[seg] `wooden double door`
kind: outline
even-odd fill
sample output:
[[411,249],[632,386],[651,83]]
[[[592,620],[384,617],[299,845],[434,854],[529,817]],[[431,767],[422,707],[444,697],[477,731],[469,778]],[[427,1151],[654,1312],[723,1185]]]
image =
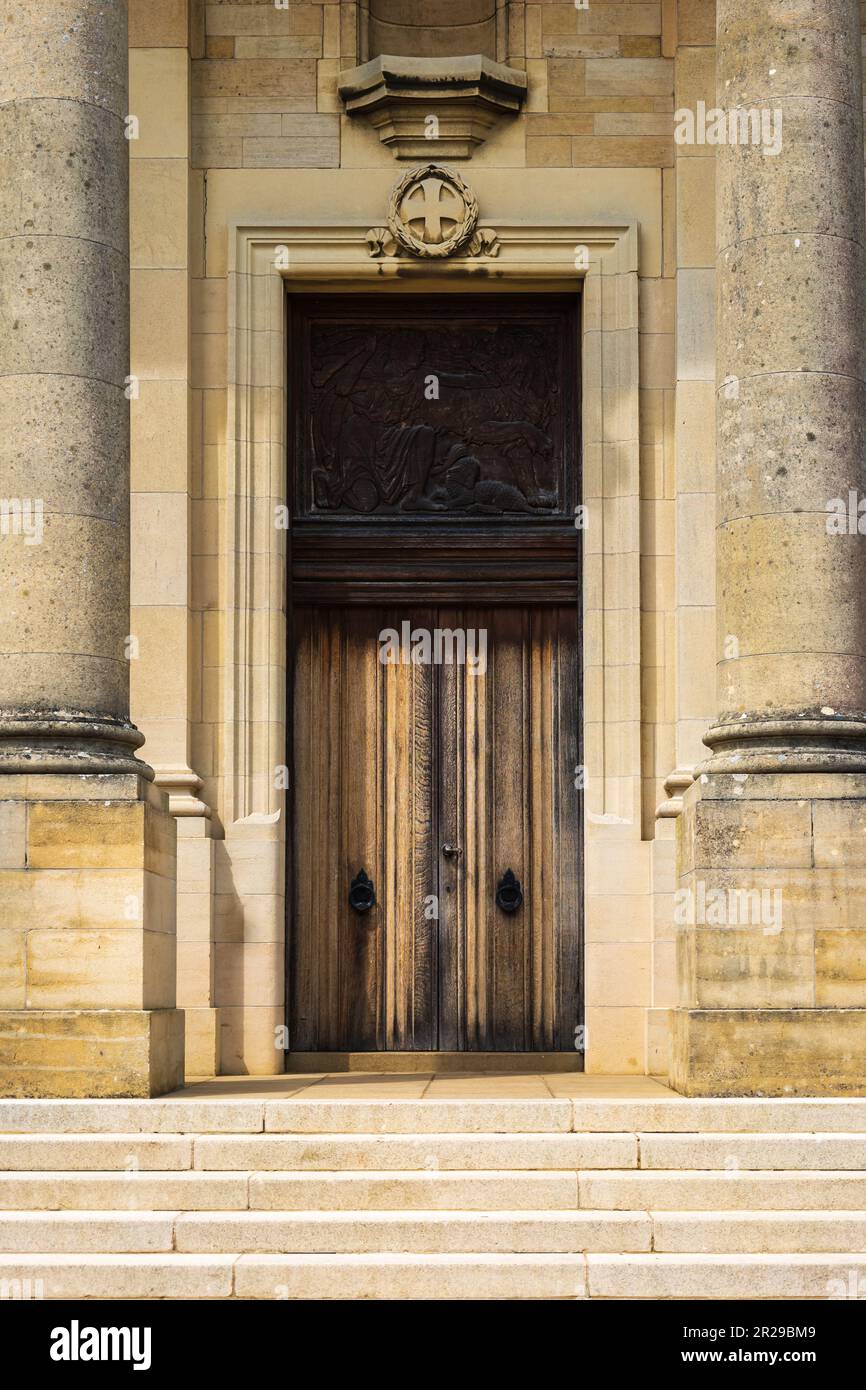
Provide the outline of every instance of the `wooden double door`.
[[579,632],[576,604],[503,604],[487,607],[328,606],[320,603],[294,607],[293,749],[294,815],[291,877],[289,1012],[293,1051],[416,1050],[524,1052],[573,1049],[580,1004]]

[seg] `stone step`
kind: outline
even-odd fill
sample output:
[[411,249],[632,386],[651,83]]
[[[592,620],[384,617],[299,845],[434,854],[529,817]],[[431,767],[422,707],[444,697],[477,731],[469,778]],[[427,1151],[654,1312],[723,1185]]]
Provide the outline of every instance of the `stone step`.
[[647,1214],[571,1211],[512,1211],[508,1212],[418,1211],[408,1215],[401,1211],[288,1212],[230,1213],[217,1216],[179,1215],[175,1228],[176,1249],[193,1253],[375,1253],[579,1253],[589,1249],[604,1251],[649,1251],[651,1247],[651,1223]]
[[91,1172],[57,1171],[0,1173],[0,1210],[29,1211],[77,1210],[120,1211],[270,1210],[285,1211],[405,1210],[574,1210],[577,1205],[577,1172],[457,1171],[425,1172],[396,1170],[383,1172],[206,1173],[202,1172]]
[[856,1254],[866,1250],[866,1211],[830,1211],[810,1210],[753,1212],[728,1210],[719,1212],[650,1212],[652,1231],[652,1249],[657,1252],[678,1253],[731,1253],[746,1252],[777,1253],[844,1252]]
[[156,1134],[199,1133],[253,1133],[263,1131],[263,1101],[239,1101],[226,1098],[212,1101],[143,1099],[139,1100],[90,1099],[74,1100],[37,1099],[31,1100],[0,1099],[0,1133],[47,1134],[60,1135],[67,1133],[121,1134],[145,1133]]
[[658,1133],[426,1134],[205,1135],[95,1134],[0,1134],[0,1171],[110,1171],[182,1171],[191,1167],[203,1171],[399,1171],[592,1169],[693,1170],[866,1170],[866,1135],[837,1133],[731,1134]]
[[692,1170],[626,1172],[610,1170],[580,1172],[578,1178],[580,1208],[641,1211],[797,1211],[802,1210],[843,1211],[866,1211],[866,1173],[819,1170],[781,1171],[714,1171]]
[[282,1253],[368,1253],[381,1251],[427,1253],[578,1253],[589,1249],[601,1251],[650,1251],[652,1223],[646,1214],[570,1211],[437,1212],[258,1212],[184,1213],[0,1212],[0,1253],[119,1253],[173,1251],[201,1254]]
[[168,1298],[178,1300],[221,1299],[236,1297],[263,1300],[312,1299],[539,1299],[583,1297],[585,1286],[585,1257],[581,1255],[456,1254],[296,1255],[204,1255],[162,1254],[0,1255],[0,1287],[14,1291],[18,1284],[27,1296],[55,1300]]
[[0,1254],[0,1285],[6,1298],[24,1297],[51,1300],[74,1299],[167,1299],[190,1300],[231,1298],[233,1289],[233,1269],[237,1257],[225,1254],[212,1256],[174,1253],[90,1254],[51,1253],[47,1254]]
[[105,1172],[44,1171],[20,1173],[0,1173],[0,1210],[31,1211],[75,1210],[114,1211],[245,1210],[248,1206],[249,1175],[245,1173],[159,1172]]
[[640,1148],[639,1168],[644,1169],[677,1170],[683,1169],[765,1170],[866,1170],[866,1135],[789,1133],[783,1134],[642,1134],[638,1136]]
[[691,1099],[673,1095],[659,1099],[515,1099],[325,1100],[303,1099],[303,1091],[299,1097],[279,1100],[197,1099],[127,1100],[0,1100],[0,1133],[217,1134],[294,1133],[438,1134],[457,1133],[653,1133],[866,1133],[866,1098],[798,1099]]
[[577,1172],[455,1171],[422,1172],[393,1170],[385,1172],[295,1172],[251,1173],[249,1183],[249,1206],[251,1210],[312,1212],[316,1211],[381,1210],[401,1211],[432,1210],[436,1211],[573,1210],[577,1207]]
[[270,1298],[316,1300],[491,1300],[574,1299],[586,1296],[586,1257],[581,1254],[430,1254],[384,1253],[380,1254],[302,1254],[290,1255],[254,1254],[239,1256],[234,1269],[236,1297],[261,1300]]
[[[66,1210],[52,1212],[0,1211],[0,1254],[20,1254],[52,1251],[62,1254],[111,1254],[172,1252],[175,1248],[175,1222],[181,1213],[170,1211],[113,1212],[109,1211]],[[215,1253],[230,1253],[233,1247],[225,1247]],[[229,1213],[220,1213],[219,1221],[225,1221]]]
[[619,1170],[541,1171],[444,1169],[425,1173],[417,1170],[270,1172],[119,1172],[53,1171],[0,1173],[0,1211],[96,1210],[101,1211],[240,1211],[453,1210],[479,1211],[526,1210],[715,1211],[866,1210],[866,1173],[831,1171],[639,1171]]
[[429,1100],[244,1101],[230,1100],[43,1100],[21,1101],[0,1099],[0,1132],[45,1133],[237,1133],[382,1133],[566,1133],[572,1131],[573,1105],[571,1099],[536,1099]]
[[[721,1300],[778,1299],[834,1299],[866,1297],[866,1255],[829,1253],[735,1254],[655,1254],[591,1254],[587,1256],[589,1298],[622,1299],[717,1299]],[[695,1349],[706,1351],[708,1344],[695,1339]]]
[[235,1264],[235,1296],[264,1299],[275,1296],[292,1299],[489,1299],[576,1298],[765,1299],[853,1297],[851,1290],[866,1289],[866,1256],[832,1254],[740,1255],[689,1254],[489,1255],[420,1255],[389,1253],[378,1255],[244,1255]]
[[207,1136],[194,1139],[194,1167],[206,1170],[308,1171],[459,1170],[527,1170],[637,1167],[637,1139],[631,1134],[560,1134],[366,1135],[361,1133],[299,1136]]
[[211,1171],[335,1171],[476,1169],[519,1170],[637,1167],[638,1144],[635,1135],[557,1134],[482,1134],[440,1135],[340,1134],[288,1136],[263,1134],[190,1136],[69,1134],[0,1135],[0,1171],[84,1170],[105,1171],[113,1169],[167,1171],[193,1168]]
[[0,1212],[0,1254],[40,1253],[49,1250],[64,1254],[180,1252],[198,1254],[284,1253],[578,1253],[582,1252],[733,1253],[862,1253],[866,1244],[866,1215],[863,1211],[702,1212],[552,1211],[475,1212],[451,1211],[235,1212]]
[[690,1133],[700,1135],[714,1133],[827,1133],[866,1134],[866,1098],[799,1099],[795,1098],[688,1098],[672,1096],[658,1100],[611,1100],[590,1098],[573,1100],[573,1127],[575,1131]]
[[0,1170],[9,1171],[79,1170],[174,1171],[189,1170],[193,1165],[193,1140],[188,1137],[136,1134],[97,1135],[68,1133],[60,1135],[45,1134],[31,1135],[0,1135]]
[[[489,1254],[469,1253],[423,1254],[381,1252],[374,1254],[283,1254],[209,1255],[177,1253],[0,1255],[0,1285],[7,1295],[50,1300],[161,1299],[349,1300],[624,1299],[860,1299],[866,1291],[866,1256],[847,1254]],[[706,1351],[706,1345],[696,1339],[695,1350]]]

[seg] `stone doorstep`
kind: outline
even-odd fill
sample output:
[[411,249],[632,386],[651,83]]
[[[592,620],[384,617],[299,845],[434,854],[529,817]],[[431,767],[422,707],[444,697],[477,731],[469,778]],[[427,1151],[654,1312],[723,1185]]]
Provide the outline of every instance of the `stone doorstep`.
[[182,1096],[170,1099],[113,1100],[0,1100],[0,1133],[187,1133],[194,1134],[339,1133],[580,1133],[824,1132],[866,1133],[866,1098],[687,1099],[679,1096],[657,1100],[556,1099],[342,1100],[242,1100],[227,1098],[185,1100]]
[[866,1278],[866,1255],[808,1254],[534,1254],[294,1254],[200,1255],[178,1254],[0,1255],[0,1281],[19,1281],[48,1299],[225,1299],[229,1298],[338,1300],[343,1299],[457,1299],[710,1298],[715,1299],[844,1297],[846,1289]]

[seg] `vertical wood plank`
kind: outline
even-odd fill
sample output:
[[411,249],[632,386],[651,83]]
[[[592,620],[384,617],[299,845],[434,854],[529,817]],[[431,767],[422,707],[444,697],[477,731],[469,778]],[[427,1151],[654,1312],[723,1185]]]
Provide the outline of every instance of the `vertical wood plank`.
[[[429,664],[401,664],[383,666],[386,693],[384,722],[385,886],[384,918],[386,971],[385,982],[386,1047],[392,1051],[435,1048],[435,919],[425,917],[425,898],[435,892],[433,863],[432,670]],[[413,628],[431,626],[433,613],[421,611],[391,613],[385,625],[399,630],[402,621],[409,621]]]
[[[487,672],[474,674],[468,665],[381,665],[378,639],[382,627],[400,628],[407,610],[297,608],[294,695],[295,865],[291,953],[292,1045],[300,1050],[569,1050],[580,1014],[580,795],[573,782],[579,760],[579,629],[574,607],[415,610],[412,626],[488,631]],[[371,913],[359,918],[347,905],[349,882],[362,866],[374,877],[378,902]],[[523,883],[524,906],[511,916],[495,906],[496,885],[509,867]],[[440,847],[449,841],[462,849],[458,859],[443,858]],[[424,911],[431,894],[438,898],[439,920]]]
[[[463,691],[456,666],[442,664],[436,670],[437,709],[435,761],[436,765],[436,847],[438,869],[439,953],[438,1005],[439,1023],[439,1048],[450,1051],[462,1050],[465,1032],[464,956],[466,943],[465,922],[465,877],[468,865],[468,843],[463,806],[464,748],[465,744]],[[456,616],[450,609],[439,609],[435,615],[439,627],[453,626]],[[458,846],[462,852],[456,860],[442,855],[442,845],[447,843]]]
[[554,784],[554,833],[558,844],[556,898],[558,909],[556,956],[557,1023],[554,1044],[558,1050],[571,1050],[574,1046],[576,1026],[582,1021],[583,937],[582,908],[582,826],[583,804],[582,792],[575,785],[576,771],[583,760],[581,741],[581,661],[578,611],[576,607],[558,609],[557,653],[558,671],[558,696],[554,703],[555,737],[558,757],[553,766]]
[[[383,1045],[382,993],[383,917],[380,842],[380,766],[377,618],[376,611],[348,609],[341,616],[344,656],[339,701],[340,775],[338,791],[343,852],[333,911],[339,929],[340,973],[337,1029],[334,1049],[375,1050]],[[353,878],[362,867],[373,880],[377,893],[377,903],[368,913],[358,914],[348,904],[348,892]]]

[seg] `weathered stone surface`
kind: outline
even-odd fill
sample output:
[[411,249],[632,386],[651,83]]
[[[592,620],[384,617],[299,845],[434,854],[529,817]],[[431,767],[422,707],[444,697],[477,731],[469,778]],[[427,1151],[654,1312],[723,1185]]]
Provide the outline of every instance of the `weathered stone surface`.
[[7,1254],[36,1254],[50,1250],[59,1254],[153,1253],[173,1251],[173,1220],[170,1214],[147,1212],[132,1217],[116,1212],[7,1212],[0,1214],[0,1252]]
[[141,1254],[29,1255],[0,1255],[0,1281],[40,1280],[44,1298],[49,1300],[110,1299],[196,1299],[227,1298],[231,1296],[233,1257],[214,1256]]
[[696,1297],[739,1300],[753,1298],[771,1299],[828,1298],[834,1285],[846,1288],[849,1266],[856,1280],[862,1279],[866,1270],[866,1257],[823,1254],[746,1254],[728,1255],[699,1254],[605,1255],[588,1255],[588,1281],[589,1297],[633,1299],[687,1299]]
[[[762,99],[756,108],[766,112],[759,136],[770,150],[774,139],[780,143],[779,153],[765,153],[765,144],[756,143],[743,150],[727,143],[718,148],[719,193],[717,210],[718,246],[732,246],[756,235],[801,238],[807,233],[848,238],[858,225],[859,209],[855,204],[857,181],[848,179],[845,160],[858,135],[859,112],[835,100],[796,95],[791,97]],[[779,65],[789,72],[787,60]]]
[[128,184],[122,156],[129,153],[122,122],[105,118],[105,112],[89,103],[36,99],[0,107],[0,235],[20,235],[22,231],[37,236],[74,237],[108,246],[124,258],[128,253]]
[[700,781],[687,790],[678,830],[680,886],[769,890],[781,899],[781,920],[773,923],[688,922],[678,939],[679,1007],[674,1012],[673,1081],[687,1095],[866,1095],[866,961],[853,887],[827,877],[827,867],[861,862],[863,788],[845,783],[866,766],[866,559],[859,534],[828,529],[828,504],[863,492],[866,419],[866,302],[861,59],[857,6],[845,0],[770,0],[758,10],[740,0],[718,0],[717,91],[727,108],[767,108],[783,124],[775,153],[738,139],[717,152],[717,283],[718,479],[717,584],[718,724],[706,736],[713,753]]
[[728,1168],[721,1171],[679,1170],[674,1171],[596,1172],[581,1174],[579,1180],[579,1207],[602,1210],[695,1211],[731,1210],[766,1211],[837,1210],[866,1211],[866,1189],[861,1172],[839,1173],[828,1171],[740,1171]]
[[37,0],[8,0],[4,7],[3,62],[0,74],[0,105],[36,97],[87,103],[123,120],[127,113],[127,6],[107,0],[57,0],[48,7]]
[[[717,458],[722,526],[718,536],[718,607],[721,723],[779,717],[861,718],[866,708],[866,570],[858,536],[827,534],[826,503],[863,482],[866,283],[862,274],[864,233],[862,94],[855,8],[843,0],[830,0],[803,13],[775,0],[756,15],[737,0],[719,0],[717,85],[728,106],[781,107],[782,141],[775,154],[738,140],[718,150],[718,321],[717,374],[720,390]],[[808,290],[820,274],[820,295]],[[806,470],[805,456],[820,465]]]
[[675,1009],[672,1082],[685,1095],[777,1095],[781,1096],[866,1095],[866,1078],[863,1059],[866,1054],[866,1008],[739,1009],[732,1007],[706,1010]]
[[128,526],[128,479],[125,469],[129,413],[125,394],[117,387],[94,378],[48,375],[37,377],[6,376],[0,379],[0,468],[8,497],[41,498],[45,514],[55,512],[104,519],[122,530]]
[[577,1206],[577,1173],[485,1172],[470,1173],[441,1170],[437,1172],[345,1173],[306,1172],[250,1174],[248,1207],[252,1210],[302,1211],[311,1209],[348,1210],[378,1210],[398,1208],[402,1210],[530,1210],[571,1209]]
[[157,1173],[133,1170],[125,1173],[63,1172],[0,1173],[0,1210],[87,1210],[99,1213],[107,1211],[163,1211],[167,1212],[204,1210],[222,1212],[247,1209],[247,1173],[205,1174],[186,1170]]
[[689,1253],[699,1246],[702,1252],[708,1254],[751,1250],[769,1254],[830,1252],[860,1254],[866,1241],[866,1217],[863,1213],[846,1211],[834,1212],[814,1211],[750,1213],[725,1211],[721,1212],[655,1214],[653,1221],[653,1249],[658,1252]]
[[378,1101],[301,1099],[267,1102],[265,1106],[265,1128],[270,1133],[307,1133],[362,1132],[367,1134],[431,1132],[437,1134],[475,1132],[485,1133],[564,1132],[571,1129],[571,1104],[564,1100],[443,1100],[427,1099],[421,1104],[415,1101],[383,1100]]
[[143,1010],[130,1008],[94,1010],[61,1008],[50,1010],[10,1010],[0,1013],[0,1095],[11,1097],[100,1096],[150,1096],[176,1089],[183,1081],[183,1016],[173,1008]]
[[[482,1213],[442,1212],[405,1214],[399,1211],[344,1213],[326,1212],[258,1212],[216,1215],[184,1213],[176,1221],[177,1250],[195,1253],[220,1253],[229,1250],[241,1253],[323,1253],[403,1252],[434,1253],[566,1253],[587,1250],[650,1249],[650,1217],[638,1213],[584,1212]],[[0,1215],[0,1247],[5,1235]]]
[[782,391],[779,375],[749,377],[739,382],[737,401],[720,390],[717,405],[721,458],[717,476],[719,521],[728,522],[760,513],[778,515],[798,509],[827,516],[828,503],[841,498],[847,507],[849,488],[859,488],[866,441],[866,384],[851,377],[795,372],[786,377]]
[[283,1299],[419,1299],[423,1300],[535,1298],[583,1298],[585,1287],[585,1261],[583,1255],[428,1255],[382,1254],[377,1256],[269,1255],[241,1255],[235,1267],[236,1297],[260,1299],[274,1297],[275,1288]]
[[203,1170],[256,1169],[263,1171],[334,1171],[346,1169],[377,1172],[387,1170],[406,1172],[421,1169],[440,1171],[577,1169],[595,1167],[637,1167],[637,1144],[632,1135],[500,1135],[468,1134],[457,1136],[430,1135],[412,1136],[335,1134],[308,1136],[207,1137],[196,1140],[194,1166]]

